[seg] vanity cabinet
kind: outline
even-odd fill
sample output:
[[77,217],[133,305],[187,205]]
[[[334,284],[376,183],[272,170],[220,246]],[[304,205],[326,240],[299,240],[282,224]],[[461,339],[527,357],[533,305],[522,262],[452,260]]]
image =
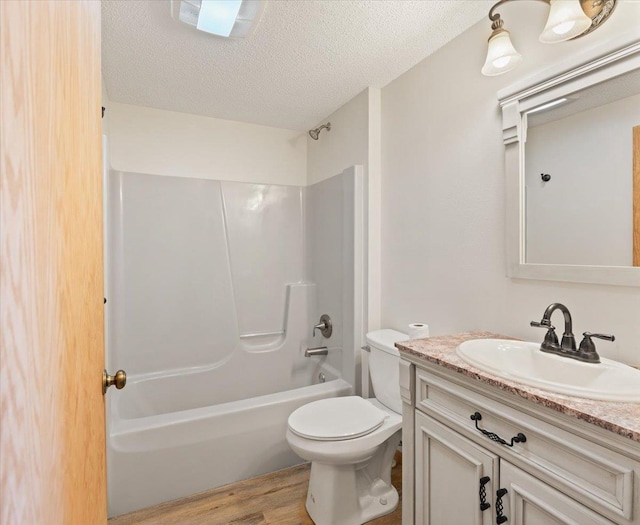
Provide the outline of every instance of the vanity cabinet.
[[[407,360],[404,354],[400,369],[400,380],[403,399],[403,464],[407,466],[403,474],[403,524],[448,525],[463,524],[486,525],[498,523],[525,525],[570,524],[589,525],[619,524],[623,525],[640,524],[640,478],[640,448],[638,443],[603,429],[542,406],[433,363]],[[520,435],[526,440],[511,440]]]

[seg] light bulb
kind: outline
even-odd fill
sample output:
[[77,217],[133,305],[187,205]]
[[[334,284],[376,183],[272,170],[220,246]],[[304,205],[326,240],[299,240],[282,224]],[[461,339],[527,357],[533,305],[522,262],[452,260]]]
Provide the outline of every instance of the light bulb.
[[559,24],[552,28],[553,32],[559,35],[563,35],[571,30],[575,25],[575,21],[570,21]]
[[512,59],[512,57],[501,57],[503,58],[498,58],[492,61],[492,64],[494,68],[500,69],[504,68]]

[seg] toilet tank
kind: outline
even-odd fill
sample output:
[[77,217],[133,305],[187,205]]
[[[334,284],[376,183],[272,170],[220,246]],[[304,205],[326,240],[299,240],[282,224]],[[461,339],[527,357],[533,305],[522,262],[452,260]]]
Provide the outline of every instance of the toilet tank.
[[400,354],[394,344],[401,341],[408,341],[409,335],[390,329],[384,329],[370,332],[365,337],[370,350],[369,361],[369,372],[374,391],[375,398],[388,408],[397,413],[402,413],[402,402],[399,385],[399,368]]

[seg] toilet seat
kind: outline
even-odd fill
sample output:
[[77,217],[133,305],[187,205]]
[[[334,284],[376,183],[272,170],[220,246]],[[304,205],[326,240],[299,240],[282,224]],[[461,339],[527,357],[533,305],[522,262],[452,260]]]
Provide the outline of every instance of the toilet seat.
[[388,414],[378,408],[368,401],[358,396],[350,396],[319,400],[300,407],[291,414],[288,420],[288,427],[294,434],[307,439],[322,441],[331,441],[355,439],[371,433],[382,426]]

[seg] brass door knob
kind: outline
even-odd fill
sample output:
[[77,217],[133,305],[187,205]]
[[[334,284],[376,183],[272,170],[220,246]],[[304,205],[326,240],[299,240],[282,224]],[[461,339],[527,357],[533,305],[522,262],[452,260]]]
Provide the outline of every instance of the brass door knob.
[[123,370],[118,370],[114,376],[109,375],[105,369],[103,373],[103,395],[106,394],[107,389],[111,386],[115,385],[116,389],[122,389],[126,384],[127,377],[126,376],[126,372]]

